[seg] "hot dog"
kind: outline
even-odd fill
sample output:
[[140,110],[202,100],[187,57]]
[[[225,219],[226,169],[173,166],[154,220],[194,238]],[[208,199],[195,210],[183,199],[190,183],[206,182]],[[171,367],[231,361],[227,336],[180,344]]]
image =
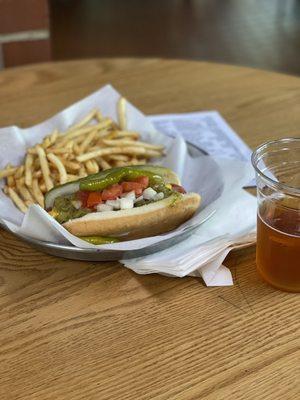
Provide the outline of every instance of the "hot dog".
[[164,233],[174,229],[193,216],[200,204],[201,199],[198,193],[185,193],[176,174],[165,167],[147,165],[126,167],[114,168],[81,179],[77,181],[58,186],[49,191],[45,197],[45,207],[48,212],[69,231],[76,236],[108,236],[117,237],[126,240],[156,235]]

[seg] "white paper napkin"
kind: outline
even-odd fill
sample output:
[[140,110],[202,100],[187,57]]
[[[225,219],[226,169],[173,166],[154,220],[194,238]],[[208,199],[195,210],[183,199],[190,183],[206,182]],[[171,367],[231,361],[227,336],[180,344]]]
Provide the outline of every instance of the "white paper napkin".
[[256,210],[256,198],[243,190],[238,188],[234,190],[223,199],[223,203],[218,209],[211,219],[197,229],[193,235],[181,243],[166,250],[144,257],[128,260],[121,261],[126,267],[131,269],[140,274],[158,273],[171,276],[182,277],[189,275],[202,277],[207,286],[221,286],[233,284],[231,273],[222,263],[229,252],[237,246],[245,245],[249,245],[255,242]]

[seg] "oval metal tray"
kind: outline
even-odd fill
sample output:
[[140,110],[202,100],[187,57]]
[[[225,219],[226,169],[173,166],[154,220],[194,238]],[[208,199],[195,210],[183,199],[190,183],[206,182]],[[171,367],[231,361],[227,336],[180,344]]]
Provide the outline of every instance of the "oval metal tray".
[[[35,239],[18,234],[13,234],[34,248],[45,253],[55,256],[69,259],[89,261],[110,261],[140,257],[160,251],[176,244],[184,240],[193,233],[193,229],[189,229],[178,236],[148,247],[144,249],[127,251],[104,251],[96,249],[82,249],[71,245],[66,245],[56,244]],[[190,155],[196,157],[200,155],[208,155],[205,151],[190,143],[188,143],[188,150]],[[0,226],[9,231],[2,223]]]

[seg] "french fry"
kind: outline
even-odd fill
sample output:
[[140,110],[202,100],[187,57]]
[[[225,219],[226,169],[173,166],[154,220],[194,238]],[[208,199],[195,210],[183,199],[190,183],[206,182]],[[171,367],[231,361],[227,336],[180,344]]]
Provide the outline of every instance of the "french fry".
[[74,143],[73,150],[75,155],[80,155],[81,153],[81,151],[80,146],[76,143]]
[[34,157],[33,166],[34,170],[41,170],[41,166],[40,161],[38,157],[36,157],[35,159]]
[[51,134],[45,137],[42,143],[42,147],[45,149],[46,149],[54,144],[57,139],[59,135],[58,131],[56,130],[54,130]]
[[68,160],[74,160],[75,154],[73,153],[64,153],[66,154],[61,154],[60,157],[63,161],[64,159],[64,162]]
[[11,167],[1,170],[0,171],[0,179],[5,178],[7,178],[15,174],[17,170],[17,168],[15,167]]
[[103,138],[107,138],[109,136],[110,132],[104,129],[105,130],[100,131],[96,137],[96,140],[94,144],[93,143],[93,147],[101,146],[102,148],[103,144]]
[[15,180],[13,175],[11,175],[7,177],[7,183],[9,187],[15,187]]
[[33,188],[31,184],[31,187],[26,187],[26,188],[28,191],[30,195],[33,200],[33,204],[36,204],[37,202],[36,198],[35,197],[33,192]]
[[83,126],[88,124],[92,119],[94,119],[97,114],[97,110],[95,109],[94,109],[85,117],[80,121],[74,125],[72,126],[71,126],[70,130],[78,129],[79,128],[83,127]]
[[133,157],[128,163],[128,165],[137,165],[139,161],[136,157]]
[[93,164],[94,173],[98,173],[99,171],[99,166],[95,159],[91,160]]
[[134,140],[138,140],[140,136],[137,132],[129,131],[121,131],[117,130],[116,132],[115,130],[115,138],[130,138]]
[[25,182],[26,186],[30,187],[32,184],[32,173],[33,159],[33,155],[31,154],[27,154],[25,160]]
[[8,194],[11,199],[14,203],[19,209],[21,211],[24,213],[26,213],[27,209],[28,209],[26,205],[22,199],[19,196],[16,192],[15,190],[10,187],[8,187]]
[[56,128],[50,136],[51,143],[54,144],[56,141],[59,135],[59,133],[57,129]]
[[102,169],[104,170],[112,168],[111,167],[111,165],[106,160],[101,157],[97,157],[96,160],[98,163],[98,164],[101,168]]
[[63,154],[67,154],[71,153],[72,150],[68,148],[54,148],[56,147],[50,149],[52,153],[58,155]]
[[49,136],[45,137],[41,145],[44,149],[46,149],[51,146],[51,141]]
[[95,129],[99,130],[108,127],[112,123],[111,119],[107,118],[97,124],[79,128],[71,131],[63,136],[61,136],[59,137],[63,139],[60,141],[66,143],[69,139],[73,139],[80,135],[85,134]]
[[88,174],[92,174],[93,172],[93,166],[91,161],[93,160],[87,160],[89,161],[85,162],[85,167]]
[[44,183],[39,183],[39,186],[42,193],[44,194],[48,191],[47,190],[45,183],[43,182]]
[[71,161],[65,160],[64,163],[65,168],[67,172],[74,173],[75,173],[80,170],[80,163],[79,163],[75,161]]
[[110,127],[110,129],[113,131],[121,129],[120,128],[117,123],[113,121]]
[[57,169],[59,173],[59,183],[62,184],[66,183],[67,181],[67,173],[63,163],[62,162],[59,157],[52,153],[48,153],[47,156],[47,157]]
[[25,184],[25,178],[23,175],[22,177],[18,179],[18,182],[19,184],[24,186]]
[[129,156],[120,154],[113,154],[109,156],[108,155],[109,160],[118,161],[123,161],[128,162],[129,160]]
[[[71,151],[72,151],[72,150],[74,146],[75,142],[74,140],[72,140],[68,141],[65,145],[65,148]],[[79,138],[77,138],[76,143],[79,144],[79,140],[78,140]],[[83,138],[81,137],[80,137],[81,140]]]
[[87,134],[83,135],[77,137],[73,139],[72,139],[66,143],[67,148],[71,150],[72,152],[75,144],[76,144],[80,146],[83,141],[84,141]]
[[32,176],[35,178],[39,178],[42,177],[42,171],[40,170],[36,171],[35,171]]
[[127,164],[125,165],[143,165],[147,164],[147,159],[143,158],[138,158],[134,157],[125,163]]
[[27,154],[32,154],[33,155],[37,154],[36,149],[35,147],[32,147],[27,149]]
[[[105,137],[104,135],[105,139],[107,139],[111,140],[116,138],[116,131],[108,131],[106,136]],[[101,145],[103,145],[103,141],[100,139],[99,141]]]
[[88,175],[85,168],[84,164],[80,167],[79,172],[79,176],[80,178],[85,177]]
[[101,144],[102,142],[102,138],[107,137],[110,133],[107,129],[103,129],[99,131],[98,130],[97,138],[101,140]]
[[93,174],[98,172],[99,168],[96,162],[94,165],[94,160],[88,160],[85,164],[86,169],[88,173],[89,174]]
[[119,127],[120,125],[121,130],[126,130],[127,123],[126,116],[126,99],[122,97],[119,100],[117,105],[118,117]]
[[82,154],[93,140],[95,137],[97,133],[97,130],[93,130],[87,135],[83,141],[80,146],[80,151]]
[[147,158],[157,157],[161,157],[161,152],[155,150],[147,149],[140,147],[126,146],[128,147],[117,147],[105,148],[93,151],[76,157],[77,161],[82,162],[84,162],[97,157],[100,156],[106,156],[112,154],[120,154],[137,155],[141,155]]
[[50,171],[47,159],[46,154],[44,150],[41,146],[37,146],[37,152],[39,159],[43,176],[44,178],[45,184],[48,191],[52,189],[54,185],[50,176]]
[[19,166],[17,170],[15,175],[15,179],[17,179],[21,178],[24,172],[24,165],[20,165],[22,166]]
[[29,191],[22,182],[21,180],[16,180],[16,187],[19,193],[23,199],[25,201],[29,201],[31,205],[32,204],[34,203],[34,200],[30,192]]
[[78,180],[80,177],[76,175],[70,174],[68,174],[67,177],[67,182],[74,181],[74,180]]
[[44,197],[42,192],[38,183],[38,180],[35,178],[33,178],[32,183],[32,193],[35,199],[42,208],[44,205]]
[[127,164],[126,162],[121,160],[116,160],[118,161],[114,161],[114,166],[119,167],[126,166]]
[[146,149],[151,149],[161,151],[163,151],[164,147],[163,145],[153,145],[148,143],[142,142],[134,142],[130,140],[124,140],[126,139],[118,140],[111,140],[103,139],[103,143],[107,145],[108,146],[117,146],[121,147],[126,146],[131,146],[142,147]]
[[97,122],[101,122],[103,120],[103,116],[101,112],[98,110],[95,115],[95,118],[99,121]]

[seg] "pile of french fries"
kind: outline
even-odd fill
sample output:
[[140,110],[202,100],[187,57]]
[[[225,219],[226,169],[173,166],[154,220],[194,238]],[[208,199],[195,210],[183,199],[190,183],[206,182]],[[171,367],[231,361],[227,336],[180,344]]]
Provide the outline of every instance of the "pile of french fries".
[[149,159],[163,157],[164,146],[151,144],[140,141],[140,133],[127,130],[126,107],[126,100],[121,97],[117,105],[118,124],[108,118],[103,117],[99,110],[92,110],[86,117],[63,132],[56,130],[44,138],[43,142],[27,149],[23,164],[19,166],[13,166],[9,164],[0,172],[0,179],[5,178],[6,182],[3,190],[24,214],[30,205],[37,203],[44,207],[44,194],[57,185],[76,180],[91,174],[114,167],[143,164],[147,163]]

